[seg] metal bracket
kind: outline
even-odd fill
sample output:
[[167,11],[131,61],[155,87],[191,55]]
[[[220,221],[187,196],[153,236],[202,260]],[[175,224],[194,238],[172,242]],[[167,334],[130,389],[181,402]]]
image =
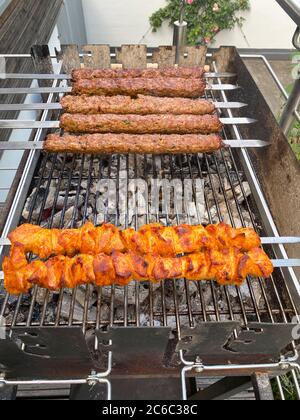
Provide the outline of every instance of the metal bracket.
[[261,359],[260,354],[270,358],[270,360],[275,359],[279,360],[281,351],[288,347],[293,341],[293,331],[299,324],[282,324],[260,323],[252,323],[247,326],[247,329],[243,329],[240,333],[237,339],[230,339],[227,346],[228,349],[238,354],[245,354],[254,355],[256,362]]
[[181,331],[181,339],[178,344],[176,350],[184,352],[185,357],[192,358],[194,361],[198,356],[202,360],[208,360],[205,358],[221,358],[224,360],[232,355],[225,347],[235,330],[240,327],[240,322],[208,322],[206,323],[202,323],[194,328],[183,327]]
[[153,375],[153,372],[159,374],[162,370],[166,368],[167,360],[171,360],[170,353],[174,354],[175,344],[172,352],[171,346],[172,340],[170,340],[172,331],[171,328],[165,327],[154,328],[150,327],[129,327],[125,328],[111,327],[106,331],[96,330],[96,336],[99,341],[99,345],[111,342],[111,345],[106,348],[111,350],[113,354],[113,361],[114,373],[125,375],[128,374],[129,368],[131,374],[142,375]]
[[194,328],[183,328],[181,339],[177,346],[177,351],[183,351],[185,357],[194,360],[198,359],[207,364],[228,364],[235,363],[239,364],[246,363],[273,362],[280,359],[281,351],[291,344],[293,340],[292,331],[298,324],[276,324],[256,323],[248,324],[246,328],[242,328],[239,322],[212,322],[210,323],[203,323]]
[[6,338],[0,341],[0,369],[4,374],[5,380],[10,381],[16,381],[41,380],[45,379],[49,380],[78,379],[86,379],[90,374],[94,366],[83,335],[81,329],[77,328],[25,328],[14,328],[6,333]]
[[111,393],[110,383],[106,378],[110,374],[111,366],[111,354],[110,352],[108,363],[108,371],[98,374],[94,370],[94,363],[89,352],[84,336],[80,328],[37,328],[17,327],[5,332],[5,339],[0,340],[0,383],[8,385],[33,384],[86,384],[93,385],[97,383],[103,383],[107,384],[108,390],[108,399],[110,399]]
[[[298,356],[297,352],[291,357],[288,358],[280,357],[280,352],[293,342],[293,338],[292,331],[300,324],[260,324],[256,323],[248,324],[246,328],[241,328],[238,322],[226,322],[222,323],[204,323],[193,329],[189,328],[183,329],[182,338],[177,347],[180,352],[181,361],[184,365],[181,374],[183,401],[187,399],[186,376],[188,372],[195,371],[196,374],[220,371],[223,377],[226,373],[233,375],[246,371],[252,374],[262,371],[277,371],[275,370],[288,371],[294,369],[300,372],[300,368],[297,362]],[[194,362],[185,359],[186,356],[192,357]],[[227,354],[227,358],[224,363],[224,355]],[[277,358],[278,362],[271,362]],[[216,342],[220,346],[218,349]],[[221,361],[223,358],[223,365]]]

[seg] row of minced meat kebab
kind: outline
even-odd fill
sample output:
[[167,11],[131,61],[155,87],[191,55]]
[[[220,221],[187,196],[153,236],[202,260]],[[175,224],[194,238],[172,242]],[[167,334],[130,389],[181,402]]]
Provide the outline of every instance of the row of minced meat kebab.
[[201,153],[212,152],[220,149],[225,146],[219,134],[223,126],[216,113],[214,104],[210,101],[198,98],[204,95],[206,87],[203,68],[177,68],[165,69],[126,70],[122,69],[77,69],[72,72],[72,94],[64,97],[61,101],[64,112],[59,123],[65,134],[52,134],[47,137],[44,147],[47,152],[98,153],[104,154],[117,153],[159,154]]

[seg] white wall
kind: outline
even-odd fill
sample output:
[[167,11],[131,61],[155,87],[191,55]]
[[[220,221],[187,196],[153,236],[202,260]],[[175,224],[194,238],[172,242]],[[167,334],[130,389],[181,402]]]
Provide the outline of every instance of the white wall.
[[[149,16],[160,7],[164,6],[166,0],[82,0],[87,32],[88,43],[105,43],[115,46],[128,43],[144,43],[150,46],[167,45],[172,43],[172,29],[166,24],[156,33],[150,32]],[[274,0],[251,0],[251,11],[244,15],[247,19],[243,28],[247,41],[245,40],[242,32],[237,27],[232,31],[224,31],[218,35],[217,41],[213,46],[226,45],[235,45],[241,48],[292,48],[291,40],[295,29],[295,24]]]
[[85,21],[83,13],[83,6],[84,0],[64,0],[59,17],[57,23],[59,34],[59,38],[62,44],[86,44],[87,42],[85,27]]
[[[111,0],[107,1],[103,0],[83,0],[83,8],[85,17],[88,43],[105,43],[115,46],[128,43],[135,44],[140,43],[144,43],[150,46],[169,45],[172,43],[172,33],[167,24],[155,34],[150,29],[149,18],[152,13],[160,7],[164,6],[166,0]],[[148,32],[145,38],[142,37]]]
[[[242,28],[242,31],[238,28],[232,31],[224,31],[219,34],[216,41],[216,46],[223,45],[235,45],[240,48],[272,48],[276,49],[293,48],[292,39],[296,26],[293,21],[278,4],[275,0],[251,0],[251,11],[243,14],[246,19]],[[245,34],[245,38],[243,37],[243,33]]]

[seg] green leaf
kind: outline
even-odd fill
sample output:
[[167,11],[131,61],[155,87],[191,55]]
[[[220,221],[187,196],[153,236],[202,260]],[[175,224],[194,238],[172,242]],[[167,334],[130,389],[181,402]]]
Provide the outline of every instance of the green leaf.
[[[210,38],[212,43],[219,31],[215,30],[233,29],[237,25],[241,26],[246,19],[240,16],[239,13],[250,9],[250,4],[249,0],[195,0],[192,4],[185,7],[185,19],[188,24],[187,28],[188,32],[187,38],[189,44],[194,45],[205,44],[205,39]],[[152,14],[149,20],[153,31],[157,31],[162,26],[163,22],[168,21],[171,26],[180,16],[181,0],[167,0],[167,5]],[[213,11],[216,4],[218,5],[218,10]]]

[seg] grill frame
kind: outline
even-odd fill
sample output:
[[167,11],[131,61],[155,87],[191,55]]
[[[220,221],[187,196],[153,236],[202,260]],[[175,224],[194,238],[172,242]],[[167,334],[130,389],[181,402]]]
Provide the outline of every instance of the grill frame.
[[[219,287],[212,283],[206,286],[211,289],[214,303],[214,310],[211,312],[204,310],[200,313],[193,312],[187,298],[186,308],[188,309],[183,314],[178,308],[178,296],[176,292],[176,285],[180,281],[169,281],[161,285],[162,294],[165,295],[165,289],[169,287],[173,289],[174,306],[174,312],[166,314],[166,304],[162,304],[162,311],[157,316],[163,319],[163,325],[166,325],[168,316],[175,318],[177,326],[177,332],[180,339],[180,317],[187,317],[191,328],[193,325],[193,317],[200,315],[205,323],[211,315],[217,320],[221,320],[223,316],[228,316],[229,319],[234,319],[235,315],[241,315],[246,325],[248,323],[250,315],[255,316],[255,320],[259,322],[263,319],[266,313],[269,317],[269,321],[273,323],[277,321],[285,323],[291,321],[291,315],[297,316],[300,295],[297,288],[297,279],[293,270],[290,268],[283,270],[287,282],[283,282],[282,286],[287,288],[286,292],[288,297],[291,301],[291,308],[284,307],[286,304],[279,298],[283,291],[279,291],[275,279],[271,280],[273,295],[278,302],[278,307],[272,310],[273,302],[268,301],[267,290],[264,282],[260,281],[259,284],[262,290],[263,297],[266,301],[266,308],[265,313],[259,312],[252,287],[248,279],[248,285],[253,305],[253,312],[249,313],[245,308],[243,302],[243,297],[239,288],[237,294],[241,307],[241,312],[237,314],[229,305],[227,313],[222,313],[218,307],[217,300]],[[248,152],[245,150],[240,150],[236,153],[240,162],[236,162],[234,154],[231,150],[219,152],[224,159],[225,154],[229,153],[229,158],[232,162],[243,194],[246,199],[247,207],[251,215],[253,203],[251,205],[247,198],[241,182],[239,166],[241,164],[247,176],[247,180],[250,184],[253,196],[258,204],[258,211],[261,217],[261,222],[264,226],[264,231],[269,235],[278,236],[278,232],[275,225],[252,165]],[[19,203],[25,202],[27,196],[28,190],[32,188],[31,178],[36,178],[36,168],[38,164],[40,153],[36,151],[30,152],[26,164],[25,176],[23,175],[19,185]],[[23,205],[17,207],[11,207],[9,218],[3,231],[3,237],[7,234],[10,229],[18,224]],[[203,165],[199,157],[192,157],[186,156],[191,178],[200,177]],[[99,328],[108,325],[116,325],[113,321],[113,312],[114,304],[111,305],[110,319],[104,323],[99,318],[91,324],[83,319],[82,326],[84,333],[91,327]],[[30,305],[28,318],[24,324],[12,322],[12,325],[21,325],[30,326],[34,325],[31,320],[35,307],[35,300],[37,289],[35,289]],[[125,287],[124,294],[124,321],[119,321],[125,328],[133,323],[127,320],[128,308],[128,291]],[[272,248],[278,258],[288,258],[285,249],[281,244]],[[233,126],[230,132],[237,139],[242,138],[240,130],[237,126]],[[205,155],[204,162],[207,167],[208,176],[211,186],[211,169],[208,163],[211,158]],[[199,283],[199,299],[202,309],[203,307],[204,297],[202,287],[207,287]],[[214,70],[221,70],[222,65],[224,68],[226,60],[222,60],[216,56],[217,67]],[[227,49],[222,49],[220,55],[225,52],[232,57],[238,56],[237,52]],[[41,141],[45,135],[45,130],[38,130],[35,140]],[[85,318],[87,314],[88,302],[91,286],[88,286],[85,304]],[[126,157],[127,172],[129,169],[129,161],[132,160],[136,163],[140,157],[134,157]],[[176,169],[173,162],[176,158],[170,157],[171,176],[173,176]],[[91,180],[91,175],[87,176],[85,180],[79,174],[78,185],[84,180],[89,184]],[[0,316],[4,314],[6,304],[8,303],[8,295],[0,309]],[[150,325],[153,326],[156,314],[150,310]],[[102,294],[98,291],[97,310],[100,310]],[[225,287],[223,292],[225,301],[230,302],[228,291]],[[45,110],[42,114],[41,120],[48,118],[50,112]],[[227,93],[223,91],[221,94],[221,100],[228,101]],[[50,156],[42,158],[42,171],[47,162]],[[46,314],[46,306],[44,305],[41,311],[42,321]],[[194,173],[192,169],[191,161],[196,159],[196,169]],[[140,321],[138,315],[132,325],[140,326]],[[139,300],[136,296],[136,314],[139,309]],[[150,306],[153,299],[150,295],[152,288],[150,284],[149,293]],[[165,157],[165,169],[168,173],[167,164],[169,158]],[[51,102],[54,99],[55,95],[50,95],[47,101]],[[75,303],[75,292],[73,292],[72,307]],[[139,290],[140,284],[135,284],[136,293]],[[216,100],[215,93],[211,91],[211,97]],[[113,297],[116,289],[114,285],[112,288],[112,295]],[[229,137],[229,132],[224,132],[225,139]],[[237,198],[232,188],[234,200],[237,203]],[[54,81],[52,87],[56,87],[59,81]],[[220,168],[217,168],[217,175],[220,179]],[[217,195],[216,191],[212,191],[215,201]],[[228,163],[224,161],[226,171],[228,171]],[[17,312],[14,313],[13,321],[17,319]],[[76,325],[69,321],[65,326]],[[91,158],[90,169],[92,166],[92,162],[97,158]],[[227,209],[229,200],[226,195],[226,203]],[[155,156],[154,161],[163,158]],[[229,117],[233,116],[229,109],[228,114]],[[135,175],[139,166],[135,165]],[[118,157],[118,166],[120,166],[120,157]],[[50,177],[46,177],[46,182],[50,181]],[[153,169],[153,176],[158,171]],[[85,161],[86,157],[82,157],[82,163]],[[177,214],[177,222],[181,221]],[[17,305],[22,302],[20,297]],[[177,159],[184,160],[184,156]],[[185,289],[189,286],[185,282]],[[87,199],[85,205],[87,208],[88,202]],[[213,160],[217,163],[215,156]],[[228,72],[228,62],[226,70]],[[43,180],[39,176],[38,180]],[[59,159],[56,155],[55,160]],[[145,224],[148,221],[146,217]],[[217,83],[221,83],[220,79]],[[110,157],[110,161],[114,158]],[[217,212],[220,211],[217,207]]]

